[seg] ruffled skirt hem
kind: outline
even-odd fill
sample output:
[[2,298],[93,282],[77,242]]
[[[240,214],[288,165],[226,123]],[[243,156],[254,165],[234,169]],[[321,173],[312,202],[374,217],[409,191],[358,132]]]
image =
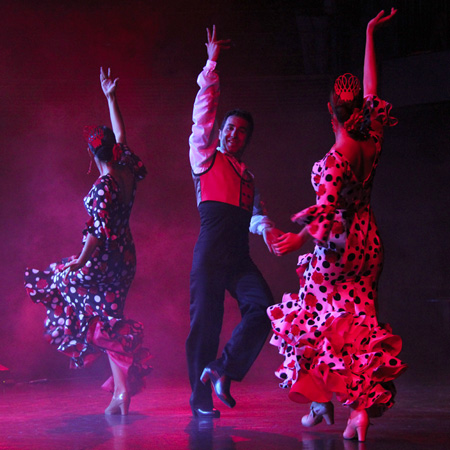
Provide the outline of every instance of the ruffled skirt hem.
[[[346,406],[369,409],[372,416],[378,416],[394,404],[395,390],[392,381],[405,371],[408,366],[396,357],[400,351],[402,343],[400,337],[392,334],[389,325],[380,326],[374,318],[345,311],[327,311],[325,320],[318,326],[311,318],[311,314],[300,306],[297,295],[285,294],[282,305],[274,305],[267,310],[272,323],[274,334],[270,342],[277,347],[285,359],[283,363],[275,373],[282,381],[280,387],[290,389],[289,399],[301,403],[330,401],[333,395]],[[280,308],[290,302],[294,305],[290,308]]]
[[[55,345],[57,350],[71,358],[70,368],[81,368],[90,366],[102,353],[106,353],[116,364],[126,377],[129,395],[134,395],[140,392],[145,386],[145,377],[153,370],[148,364],[151,355],[148,349],[142,346],[143,338],[143,328],[142,324],[134,320],[102,315],[101,311],[94,310],[88,302],[80,308],[67,302],[53,280],[53,276],[61,272],[52,265],[47,271],[39,271],[27,269],[25,277],[25,285],[28,293],[33,302],[42,304],[47,310],[47,319],[45,323],[45,337],[51,345]],[[112,376],[103,384],[102,388],[113,392],[115,387]],[[36,284],[37,273],[39,280]]]

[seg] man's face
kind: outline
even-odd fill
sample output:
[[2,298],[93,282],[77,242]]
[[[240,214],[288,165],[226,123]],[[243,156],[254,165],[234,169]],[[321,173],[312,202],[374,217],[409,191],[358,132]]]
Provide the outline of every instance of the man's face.
[[219,131],[219,137],[222,150],[227,153],[237,156],[241,155],[247,143],[249,123],[246,120],[238,116],[229,116],[222,130]]

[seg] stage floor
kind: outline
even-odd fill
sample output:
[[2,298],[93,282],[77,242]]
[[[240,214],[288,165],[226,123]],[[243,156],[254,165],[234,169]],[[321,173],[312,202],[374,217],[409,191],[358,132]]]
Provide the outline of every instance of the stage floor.
[[238,404],[233,410],[217,401],[216,406],[221,410],[222,418],[209,421],[200,421],[193,419],[188,405],[189,391],[186,379],[172,383],[149,376],[147,390],[132,399],[129,416],[106,416],[102,413],[110,400],[110,395],[99,389],[101,379],[83,378],[33,383],[23,383],[5,387],[0,393],[0,449],[167,449],[262,450],[266,449],[351,450],[420,450],[442,450],[450,448],[450,385],[445,382],[417,382],[407,378],[398,382],[397,404],[383,418],[373,419],[366,442],[346,441],[341,438],[348,411],[336,404],[334,426],[322,424],[308,430],[300,425],[300,417],[307,412],[307,406],[295,404],[287,399],[287,392],[278,388],[275,379],[252,379],[232,384],[232,393]]

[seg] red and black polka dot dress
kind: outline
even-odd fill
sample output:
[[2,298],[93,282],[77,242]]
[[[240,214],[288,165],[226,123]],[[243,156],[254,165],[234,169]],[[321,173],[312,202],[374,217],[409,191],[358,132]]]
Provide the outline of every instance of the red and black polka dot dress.
[[358,180],[344,157],[333,148],[324,158],[313,166],[312,183],[316,193],[317,203],[293,216],[292,220],[306,227],[315,240],[314,252],[300,256],[297,270],[300,281],[300,294],[285,294],[282,302],[267,309],[274,333],[271,342],[286,359],[275,374],[282,380],[281,387],[290,388],[289,398],[298,402],[328,402],[335,393],[338,400],[355,408],[369,408],[373,415],[378,415],[393,404],[394,387],[392,381],[407,368],[397,357],[401,347],[401,337],[392,334],[389,326],[379,324],[376,315],[377,285],[383,262],[383,248],[370,203],[370,195],[381,148],[383,126],[393,126],[397,121],[389,116],[391,106],[375,96],[366,97],[364,111],[371,116],[370,135],[376,145],[377,153],[371,173],[363,182]]
[[[100,239],[101,243],[94,251],[84,267],[71,273],[63,266],[79,255],[75,255],[52,264],[45,270],[27,269],[25,273],[25,287],[32,300],[45,306],[47,313],[47,319],[45,323],[46,335],[50,343],[57,346],[58,350],[72,358],[72,366],[83,367],[99,356],[101,351],[113,352],[120,359],[134,379],[129,380],[130,390],[138,391],[142,383],[142,377],[150,371],[146,363],[149,356],[148,350],[141,347],[143,335],[142,325],[137,321],[124,319],[123,313],[126,297],[136,271],[136,261],[135,248],[129,225],[129,220],[136,191],[136,183],[130,204],[125,204],[119,201],[120,188],[114,178],[109,174],[98,178],[88,194],[83,200],[90,218],[84,231],[83,243],[89,233]],[[134,172],[136,182],[145,177],[146,171],[142,161],[122,144],[122,156],[119,164],[128,166]]]

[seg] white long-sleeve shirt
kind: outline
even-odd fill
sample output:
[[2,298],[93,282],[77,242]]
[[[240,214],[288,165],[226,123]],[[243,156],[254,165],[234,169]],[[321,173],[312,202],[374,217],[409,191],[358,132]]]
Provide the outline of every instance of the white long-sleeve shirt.
[[[189,151],[190,162],[194,179],[204,174],[211,168],[216,156],[216,152],[221,152],[241,177],[248,178],[253,183],[253,176],[244,163],[240,161],[233,156],[222,151],[219,140],[219,131],[216,118],[217,109],[220,95],[220,88],[219,77],[215,70],[216,64],[214,61],[208,60],[202,71],[199,75],[197,81],[200,88],[195,99],[193,111],[193,121],[192,132],[189,139],[190,153]],[[274,223],[266,216],[264,205],[260,198],[259,192],[255,188],[252,216],[250,224],[249,231],[255,234],[262,234],[263,230],[268,227],[273,227]],[[198,198],[198,202],[201,203],[201,198]]]

